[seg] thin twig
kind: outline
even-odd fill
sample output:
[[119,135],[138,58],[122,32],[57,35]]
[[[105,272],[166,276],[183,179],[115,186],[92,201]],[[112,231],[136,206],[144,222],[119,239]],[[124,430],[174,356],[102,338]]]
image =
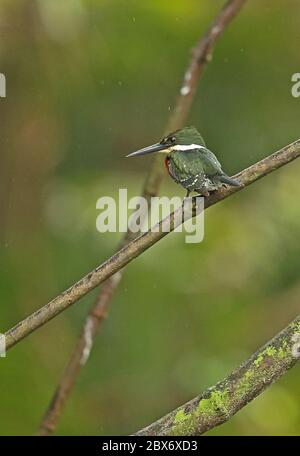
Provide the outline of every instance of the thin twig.
[[[179,208],[166,217],[145,233],[139,236],[124,247],[102,264],[90,272],[67,290],[29,316],[5,333],[6,339],[6,348],[9,349],[21,340],[69,307],[96,287],[121,269],[161,239],[166,236],[182,223],[182,207]],[[238,187],[222,188],[205,199],[205,209],[235,193],[275,170],[291,162],[300,156],[300,138],[298,140],[253,165],[234,176],[239,180],[242,186]],[[164,231],[166,226],[170,226],[170,232]]]
[[[122,277],[122,270],[104,282],[94,305],[88,313],[79,338],[76,344],[46,412],[40,424],[38,432],[39,435],[48,435],[53,433],[68,397],[75,383],[77,377],[82,367],[86,362],[93,346],[94,340],[107,314],[110,303]],[[243,5],[246,0],[229,0],[218,14],[208,31],[198,42],[193,51],[191,61],[186,70],[175,107],[168,121],[165,133],[181,128],[185,123],[196,92],[198,83],[205,67],[211,58],[213,48],[217,40]],[[143,197],[149,199],[157,194],[163,177],[163,170],[160,159],[156,157],[147,176],[142,193]],[[120,249],[137,236],[129,230],[120,244]]]
[[157,436],[178,435],[200,435],[225,422],[259,395],[269,386],[287,372],[300,358],[300,315],[269,342],[261,348],[227,377],[200,395],[142,430],[138,431],[135,435]]
[[[246,0],[228,0],[220,11],[204,36],[200,38],[193,50],[191,60],[185,72],[180,91],[176,103],[175,107],[168,121],[165,133],[170,133],[182,127],[186,122],[197,88],[199,80],[207,64],[212,60],[213,51],[217,41],[246,2]],[[153,160],[152,165],[144,186],[144,194],[152,196],[157,194],[164,172],[159,155]]]

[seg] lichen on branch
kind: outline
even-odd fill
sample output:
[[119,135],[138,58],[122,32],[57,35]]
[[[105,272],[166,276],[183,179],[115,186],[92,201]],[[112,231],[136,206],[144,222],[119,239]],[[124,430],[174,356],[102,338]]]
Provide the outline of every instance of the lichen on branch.
[[225,422],[289,370],[300,358],[300,316],[289,325],[227,377],[194,399],[147,427],[139,431],[136,435],[199,435]]

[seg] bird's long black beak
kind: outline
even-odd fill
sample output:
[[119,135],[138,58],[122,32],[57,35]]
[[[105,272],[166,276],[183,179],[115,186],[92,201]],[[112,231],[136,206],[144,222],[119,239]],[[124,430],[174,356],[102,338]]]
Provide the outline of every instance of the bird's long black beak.
[[167,149],[168,147],[168,145],[167,144],[157,143],[152,145],[141,149],[130,154],[125,157],[128,157],[139,156],[148,154],[161,151]]

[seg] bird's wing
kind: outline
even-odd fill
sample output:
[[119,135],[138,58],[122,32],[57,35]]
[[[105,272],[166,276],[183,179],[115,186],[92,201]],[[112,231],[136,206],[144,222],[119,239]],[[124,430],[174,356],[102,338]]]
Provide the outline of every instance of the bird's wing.
[[199,173],[204,175],[205,172],[203,166],[203,162],[199,153],[198,150],[192,150],[188,151],[177,151],[170,154],[169,157],[171,161],[172,167],[178,171],[183,181],[186,178],[192,177],[198,175]]
[[215,176],[222,183],[233,186],[240,186],[240,182],[237,180],[230,177],[222,170],[221,165],[215,156],[210,150],[206,149],[202,149],[203,154],[202,159],[203,163],[203,167],[205,175],[211,178],[213,181]]
[[221,175],[223,172],[220,164],[216,157],[209,149],[205,148],[201,148],[183,152],[184,155],[182,160],[185,165],[185,169],[188,175],[195,175],[200,172],[207,176]]
[[201,186],[205,178],[211,178],[215,176],[219,176],[223,174],[220,163],[212,152],[205,148],[200,148],[198,149],[194,149],[182,151],[176,151],[169,154],[169,159],[170,163],[168,166],[168,170],[172,178],[177,182],[187,188],[190,186],[197,185]]
[[214,154],[209,149],[205,148],[206,149],[199,149],[198,152],[201,157],[200,159],[202,163],[204,173],[208,176],[221,175],[223,174],[222,168],[220,163]]

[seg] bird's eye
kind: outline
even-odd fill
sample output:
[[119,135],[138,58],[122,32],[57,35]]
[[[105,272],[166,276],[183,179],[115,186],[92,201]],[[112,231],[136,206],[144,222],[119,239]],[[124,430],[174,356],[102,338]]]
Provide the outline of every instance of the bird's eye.
[[176,138],[174,135],[173,137],[169,137],[163,138],[163,141],[162,139],[161,144],[169,144],[171,141],[171,143],[175,143],[176,142]]

